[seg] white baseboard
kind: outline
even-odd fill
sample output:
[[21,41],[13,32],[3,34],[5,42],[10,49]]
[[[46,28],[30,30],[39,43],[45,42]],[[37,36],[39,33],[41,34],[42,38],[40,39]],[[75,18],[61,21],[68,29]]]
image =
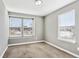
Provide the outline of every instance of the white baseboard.
[[79,58],[79,55],[73,53],[60,47],[55,45],[52,43],[45,41],[44,42],[54,47],[56,47],[56,48],[61,50],[74,56],[75,57]]
[[[29,42],[20,43],[12,44],[8,45],[8,46],[12,46],[25,44],[30,44],[35,43],[44,42],[42,39],[41,41],[37,41]],[[0,57],[1,59],[3,57],[5,53],[8,48],[9,47],[6,47],[6,48]]]
[[12,44],[7,45],[9,46],[13,46],[18,45],[29,44],[41,42],[45,42],[42,40],[41,41],[37,41],[27,42],[20,43]]
[[[12,46],[25,44],[30,44],[35,43],[44,42],[54,47],[56,47],[56,48],[68,53],[74,56],[74,57],[78,57],[79,59],[79,55],[73,53],[60,47],[52,43],[42,40],[40,41],[27,42],[21,43],[11,44],[7,46]],[[6,47],[6,48],[0,57],[1,58],[2,58],[6,51],[8,47]]]
[[5,53],[8,48],[7,46],[0,57],[0,58],[4,58],[3,57]]

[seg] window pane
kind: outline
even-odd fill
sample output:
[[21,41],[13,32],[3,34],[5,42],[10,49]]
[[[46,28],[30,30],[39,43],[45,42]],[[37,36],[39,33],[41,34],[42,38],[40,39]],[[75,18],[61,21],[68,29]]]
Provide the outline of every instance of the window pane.
[[10,37],[22,36],[21,35],[21,27],[22,23],[21,25],[22,19],[18,18],[10,17],[9,24],[9,31]]
[[66,39],[71,40],[75,39],[74,31],[75,27],[75,10],[71,10],[73,11],[70,11],[66,13],[59,15],[58,21],[59,25],[58,23],[59,29],[59,38],[62,39],[68,40]]
[[23,36],[32,35],[32,30],[33,20],[31,19],[23,19]]

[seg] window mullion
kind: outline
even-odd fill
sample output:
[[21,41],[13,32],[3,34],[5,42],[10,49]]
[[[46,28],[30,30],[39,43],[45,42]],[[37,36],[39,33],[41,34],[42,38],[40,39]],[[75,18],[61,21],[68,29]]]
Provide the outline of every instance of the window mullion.
[[23,17],[22,19],[22,39],[23,37]]

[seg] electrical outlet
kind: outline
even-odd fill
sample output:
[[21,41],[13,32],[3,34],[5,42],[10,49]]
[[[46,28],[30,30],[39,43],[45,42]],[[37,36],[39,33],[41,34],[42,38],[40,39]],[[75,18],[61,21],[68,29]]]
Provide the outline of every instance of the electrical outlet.
[[79,51],[79,47],[78,46],[77,51]]

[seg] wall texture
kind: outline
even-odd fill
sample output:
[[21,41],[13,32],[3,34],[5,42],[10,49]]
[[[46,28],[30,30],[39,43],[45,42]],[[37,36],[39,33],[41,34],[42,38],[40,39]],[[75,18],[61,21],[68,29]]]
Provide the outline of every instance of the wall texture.
[[0,58],[7,47],[8,45],[8,13],[4,5],[2,0],[0,0]]
[[9,40],[9,44],[21,43],[25,42],[38,41],[43,40],[43,18],[38,16],[27,15],[18,13],[15,13],[9,12],[9,16],[19,17],[28,18],[34,18],[34,22],[35,26],[34,25],[34,30],[35,34],[34,32],[35,35],[34,36],[30,36],[22,38],[10,38]]
[[[79,50],[78,52],[77,47],[79,47],[79,6],[78,8],[79,4],[79,1],[75,2],[67,6],[65,6],[65,7],[58,10],[50,14],[45,17],[45,39],[49,42],[54,44],[60,47],[73,53],[79,55]],[[59,40],[58,39],[58,15],[69,11],[73,9],[77,10],[76,11],[76,21],[75,19],[76,23],[75,30],[76,39],[76,43],[75,44],[63,41]]]

